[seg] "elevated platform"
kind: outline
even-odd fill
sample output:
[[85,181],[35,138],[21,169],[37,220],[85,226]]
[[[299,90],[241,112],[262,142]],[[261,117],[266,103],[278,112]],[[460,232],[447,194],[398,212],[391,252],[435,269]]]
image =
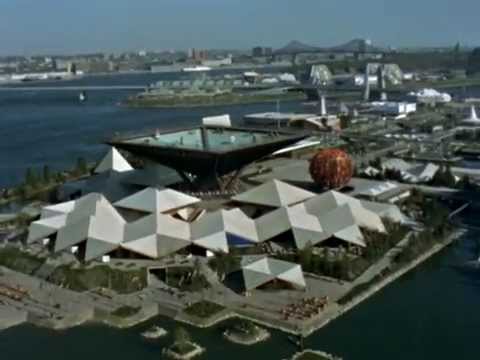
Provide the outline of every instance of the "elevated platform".
[[235,172],[239,172],[243,167],[280,149],[293,144],[307,137],[305,133],[294,133],[285,131],[245,128],[203,126],[191,128],[158,132],[148,135],[112,139],[108,143],[116,148],[124,150],[142,158],[173,168],[185,178],[191,178],[200,183],[208,182],[214,180],[218,183],[219,177]]

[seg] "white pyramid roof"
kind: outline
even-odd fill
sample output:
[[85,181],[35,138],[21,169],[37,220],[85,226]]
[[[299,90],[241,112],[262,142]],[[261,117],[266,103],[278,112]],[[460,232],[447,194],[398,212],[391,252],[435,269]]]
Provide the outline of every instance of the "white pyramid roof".
[[141,191],[119,201],[114,204],[117,207],[140,211],[152,213],[157,212],[165,212],[190,206],[202,201],[199,199],[171,189],[164,189],[160,190],[155,188],[150,187]]
[[45,218],[59,215],[64,214],[71,212],[74,208],[75,204],[75,201],[70,201],[66,202],[54,205],[47,206],[42,208],[41,214],[41,218]]
[[303,204],[308,212],[314,215],[318,216],[326,213],[333,210],[342,205],[346,204],[350,204],[360,206],[361,204],[360,200],[333,190],[321,194],[309,199]]
[[96,173],[100,173],[110,171],[123,172],[133,170],[133,168],[124,157],[120,154],[116,148],[111,147],[109,151],[101,161],[94,171]]
[[40,220],[35,221],[30,224],[27,242],[30,243],[40,240],[45,237],[55,234],[60,229],[70,223],[94,213],[96,207],[99,202],[106,201],[100,194],[92,193],[77,200],[60,203],[55,205],[47,206],[42,209]]
[[306,212],[302,203],[296,206],[288,208],[283,207],[264,215],[256,220],[257,230],[259,234],[259,241],[266,241],[287,231],[292,231],[297,248],[302,249],[309,244],[313,245],[327,238],[328,235],[323,228],[318,218]]
[[122,243],[122,248],[126,249],[139,254],[155,259],[174,254],[178,251],[190,245],[192,242],[182,239],[165,235],[153,234],[145,237]]
[[[37,241],[47,236],[56,234],[55,245],[55,251],[60,251],[86,241],[86,253],[85,260],[91,260],[119,247],[119,244],[123,241],[126,222],[116,210],[101,194],[92,193],[77,200],[64,203],[49,207],[43,214],[47,217],[34,222],[30,225],[28,242]],[[54,213],[63,213],[63,214],[52,216]]]
[[55,251],[60,251],[81,243],[86,241],[86,249],[85,260],[88,261],[99,257],[119,247],[122,242],[123,242],[126,222],[108,202],[99,201],[94,212],[90,215],[77,218],[75,211],[67,216],[67,225],[63,227],[58,231],[55,243]]
[[224,231],[219,232],[207,235],[194,239],[193,242],[196,245],[213,252],[219,252],[228,253],[229,251],[227,236]]
[[233,197],[232,200],[243,203],[254,204],[273,207],[289,206],[306,200],[315,196],[313,193],[274,179],[250,190]]
[[271,281],[277,279],[288,282],[303,289],[306,285],[302,270],[300,265],[267,257],[263,257],[252,261],[247,257],[242,260],[242,270],[245,283],[245,287],[248,291],[254,289]]
[[27,243],[32,243],[38,241],[55,233],[61,228],[66,225],[67,219],[65,215],[58,215],[38,220],[31,223],[29,228],[29,232],[27,240]]
[[191,244],[190,235],[190,227],[188,223],[176,219],[168,215],[156,213],[140,219],[134,222],[127,224],[125,228],[125,237],[121,247],[130,250],[152,258],[156,258],[169,255]]
[[337,238],[356,245],[364,247],[366,246],[364,238],[351,207],[347,204],[324,215],[321,220],[326,232],[332,237],[333,236]]
[[480,124],[480,120],[477,115],[476,110],[474,105],[472,105],[471,108],[470,113],[470,117],[463,120],[462,122],[466,124],[471,124],[478,125]]

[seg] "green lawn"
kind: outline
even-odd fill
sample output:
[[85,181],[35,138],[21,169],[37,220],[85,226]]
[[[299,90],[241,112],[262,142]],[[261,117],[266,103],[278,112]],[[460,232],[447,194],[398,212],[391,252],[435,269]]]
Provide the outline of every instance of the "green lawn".
[[111,313],[112,315],[124,318],[132,316],[136,314],[140,311],[140,307],[122,306]]
[[101,265],[90,268],[83,268],[75,269],[68,266],[64,266],[58,267],[50,277],[49,281],[56,284],[63,284],[63,286],[76,291],[84,291],[95,288],[102,287],[111,289],[121,293],[130,293],[138,291],[147,286],[147,277],[145,269],[123,271],[121,270],[111,269],[109,266]]
[[1,265],[16,271],[27,274],[31,274],[41,266],[44,262],[44,260],[35,256],[25,252],[15,247],[9,246],[0,249],[0,265]]
[[208,318],[218,313],[224,309],[224,307],[220,305],[207,301],[201,301],[196,303],[195,303],[185,309],[185,313],[189,315],[196,316],[202,318]]

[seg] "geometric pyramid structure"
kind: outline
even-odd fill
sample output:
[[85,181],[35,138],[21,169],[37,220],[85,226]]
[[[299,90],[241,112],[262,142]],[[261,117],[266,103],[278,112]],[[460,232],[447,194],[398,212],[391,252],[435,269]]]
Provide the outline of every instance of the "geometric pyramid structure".
[[96,193],[92,193],[77,200],[52,206],[44,212],[42,212],[43,218],[30,224],[29,233],[27,241],[29,243],[35,242],[48,236],[56,235],[54,238],[54,251],[57,252],[85,242],[85,260],[88,261],[99,257],[119,247],[120,243],[123,241],[126,222],[123,218],[103,195]]
[[274,207],[285,207],[302,202],[315,196],[316,194],[288,184],[278,180],[274,179],[243,193],[240,194],[232,198],[232,200],[242,203]]
[[463,120],[462,123],[470,125],[480,125],[480,120],[477,115],[474,104],[471,106],[470,117],[468,118]]
[[66,225],[66,215],[58,215],[56,216],[52,216],[38,220],[39,221],[32,222],[29,228],[29,232],[27,242],[29,244],[54,234],[61,228]]
[[289,283],[297,288],[305,288],[306,285],[301,266],[297,264],[266,257],[257,258],[255,257],[244,257],[242,260],[242,271],[245,284],[245,289],[248,291],[255,289],[274,280],[280,280]]
[[121,200],[115,203],[114,206],[121,208],[133,210],[150,213],[163,213],[179,209],[193,205],[201,201],[200,199],[188,195],[171,189],[164,189],[160,190],[155,188],[150,187],[143,190]]
[[189,224],[180,220],[174,218],[168,215],[164,215],[159,213],[155,213],[128,224],[125,229],[124,240],[121,247],[130,251],[141,254],[147,257],[154,259],[170,255],[190,245],[190,228]]
[[98,166],[94,170],[95,173],[101,173],[109,171],[123,172],[133,170],[133,168],[123,156],[112,146],[109,151],[100,162]]
[[295,206],[279,208],[256,219],[256,224],[260,242],[274,238],[283,233],[291,231],[297,249],[303,249],[309,245],[315,245],[319,242],[328,238],[329,236],[325,231],[320,222],[319,218],[306,212],[302,203]]
[[89,261],[97,258],[118,248],[123,241],[124,237],[126,222],[116,210],[103,196],[99,196],[96,201],[90,201],[83,210],[81,206],[70,213],[66,214],[66,225],[58,230],[55,242],[54,252],[57,252],[82,243],[86,243],[85,261]]

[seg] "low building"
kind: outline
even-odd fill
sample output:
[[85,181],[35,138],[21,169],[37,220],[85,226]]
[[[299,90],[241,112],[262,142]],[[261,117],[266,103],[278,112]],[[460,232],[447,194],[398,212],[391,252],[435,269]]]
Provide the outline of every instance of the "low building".
[[417,103],[397,102],[371,102],[370,105],[370,112],[380,113],[386,115],[396,116],[403,115],[408,115],[417,112]]
[[412,164],[405,161],[401,159],[392,158],[387,160],[382,163],[382,171],[391,170],[397,171],[401,176],[403,181],[410,183],[427,183],[431,181],[440,168],[438,165],[432,163],[420,164]]
[[267,257],[244,257],[241,264],[245,290],[247,294],[254,289],[260,288],[272,283],[281,283],[289,287],[297,289],[306,289],[306,284],[302,269],[300,265]]
[[[360,178],[353,178],[348,185],[354,189],[348,194],[358,198],[373,201],[394,203],[408,198],[411,194],[411,188],[409,185],[401,184],[390,181],[377,181]],[[370,172],[372,176],[378,175],[380,171],[370,167]]]

